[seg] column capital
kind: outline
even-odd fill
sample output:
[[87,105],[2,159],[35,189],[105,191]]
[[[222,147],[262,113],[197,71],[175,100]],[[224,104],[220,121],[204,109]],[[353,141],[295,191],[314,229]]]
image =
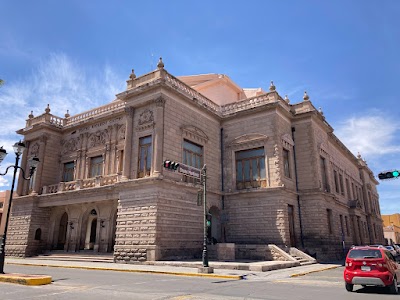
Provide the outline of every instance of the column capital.
[[165,105],[166,100],[165,97],[161,96],[160,96],[155,99],[154,100],[155,105],[158,107],[164,107]]
[[132,107],[125,107],[125,109],[124,109],[126,114],[130,117],[133,118],[135,109]]

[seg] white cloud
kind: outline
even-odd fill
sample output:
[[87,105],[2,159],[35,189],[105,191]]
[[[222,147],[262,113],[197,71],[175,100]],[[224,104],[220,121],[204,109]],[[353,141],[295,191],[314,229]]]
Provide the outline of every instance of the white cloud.
[[74,62],[64,54],[51,54],[48,59],[42,61],[30,77],[18,82],[9,82],[0,89],[0,104],[3,108],[0,112],[0,118],[2,121],[2,128],[0,132],[0,141],[14,139],[15,135],[15,131],[23,127],[30,111],[32,110],[35,116],[43,113],[48,103],[52,113],[62,118],[68,109],[71,115],[85,111],[110,102],[115,99],[115,94],[123,90],[124,86],[125,80],[117,75],[110,66],[105,66],[100,70],[96,70],[90,75],[78,62]]
[[[5,166],[12,164],[14,158],[12,145],[22,137],[15,134],[16,130],[23,128],[31,110],[35,117],[43,113],[48,103],[50,105],[51,113],[62,118],[68,109],[71,115],[79,113],[113,101],[116,94],[125,89],[125,78],[120,77],[108,64],[96,69],[85,67],[81,63],[73,61],[65,54],[59,53],[50,55],[47,59],[40,62],[30,76],[19,81],[9,81],[0,88],[0,118],[2,125],[0,131],[0,146],[4,146],[8,153],[11,153],[2,164],[1,169]],[[5,186],[7,182],[1,178],[0,187]]]
[[4,177],[0,177],[0,187],[4,187],[9,185],[9,184],[8,180]]
[[371,159],[384,155],[400,153],[400,143],[399,139],[400,135],[400,121],[393,117],[391,117],[389,113],[384,113],[381,111],[375,110],[357,117],[352,117],[339,124],[339,125],[335,131],[335,133],[353,153],[360,152],[362,155]]

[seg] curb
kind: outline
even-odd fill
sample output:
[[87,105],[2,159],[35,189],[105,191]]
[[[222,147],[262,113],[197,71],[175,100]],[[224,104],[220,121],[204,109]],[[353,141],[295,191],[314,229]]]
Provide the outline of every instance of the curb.
[[81,266],[62,266],[56,265],[40,264],[18,263],[6,263],[11,265],[30,266],[52,267],[57,268],[80,269],[88,270],[107,271],[125,272],[132,273],[143,273],[154,274],[167,275],[186,276],[199,277],[218,278],[223,279],[242,280],[244,276],[242,275],[224,275],[212,274],[192,273],[180,272],[164,271],[146,270],[128,269],[106,268],[99,267]]
[[12,274],[0,274],[0,282],[13,283],[32,286],[49,284],[53,281],[51,276],[39,275],[32,275],[18,274],[14,274],[10,273]]
[[313,273],[324,271],[332,269],[335,269],[339,267],[340,266],[332,266],[330,267],[322,268],[317,270],[313,270],[305,272],[292,274],[291,273],[290,277],[298,277],[303,276],[308,274]]

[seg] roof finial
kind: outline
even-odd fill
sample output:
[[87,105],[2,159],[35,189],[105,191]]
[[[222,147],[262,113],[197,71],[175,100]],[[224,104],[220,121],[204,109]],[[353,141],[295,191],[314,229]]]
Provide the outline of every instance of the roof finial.
[[68,109],[65,115],[65,118],[69,118],[70,116],[69,111]]
[[130,75],[129,76],[130,79],[132,80],[136,78],[136,76],[134,72],[134,69],[132,69],[132,71]]
[[303,96],[303,100],[305,101],[309,101],[309,97],[307,93],[307,91],[305,91]]
[[360,152],[358,152],[357,158],[360,159],[362,158]]
[[32,110],[28,117],[30,119],[34,118],[33,112]]
[[276,90],[276,88],[272,80],[269,88],[269,89],[271,92]]
[[50,109],[49,104],[48,104],[45,110],[45,113],[48,114],[50,113]]
[[164,68],[164,64],[162,60],[162,56],[161,58],[160,56],[159,61],[157,65],[158,69],[163,69]]
[[318,112],[323,116],[324,115],[323,111],[321,107],[319,107]]
[[290,102],[289,97],[288,99],[288,95],[285,95],[284,101],[289,104]]

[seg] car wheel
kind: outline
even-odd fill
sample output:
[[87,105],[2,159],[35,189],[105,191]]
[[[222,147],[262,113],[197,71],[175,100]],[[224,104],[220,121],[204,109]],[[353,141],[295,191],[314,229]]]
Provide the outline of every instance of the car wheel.
[[353,284],[345,283],[346,290],[350,292],[354,291],[353,290],[353,286],[355,286]]
[[394,294],[398,294],[398,285],[396,277],[394,277],[392,285],[389,286],[390,293]]

